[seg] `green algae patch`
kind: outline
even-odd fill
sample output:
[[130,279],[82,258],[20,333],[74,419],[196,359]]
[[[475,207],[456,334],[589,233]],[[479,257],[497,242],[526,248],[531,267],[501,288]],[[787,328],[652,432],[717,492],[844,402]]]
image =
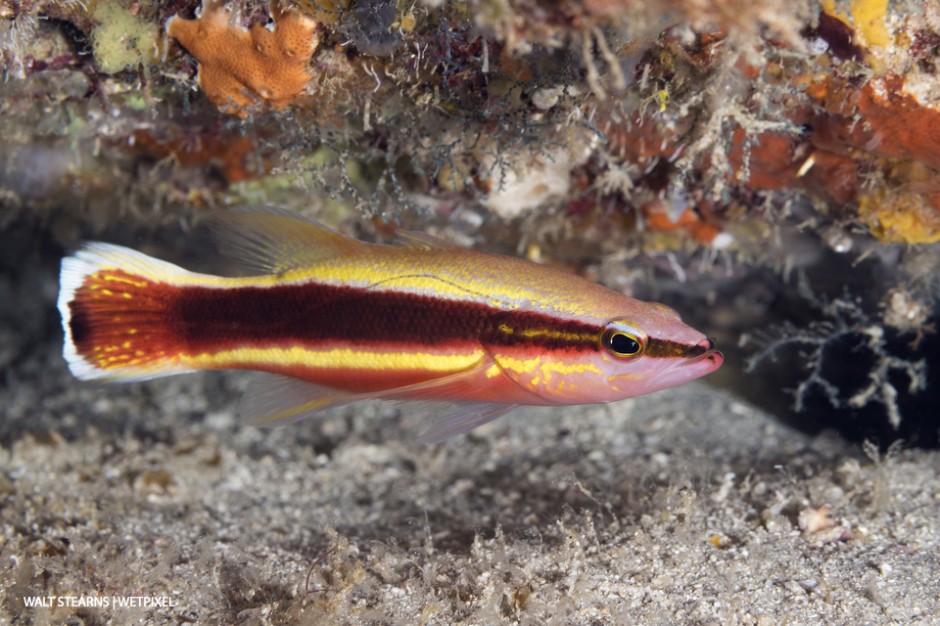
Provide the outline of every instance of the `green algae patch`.
[[116,2],[106,0],[96,4],[93,10],[93,17],[99,24],[92,30],[91,37],[95,58],[101,71],[110,75],[141,63],[148,65],[158,60],[161,55],[162,45],[158,26],[136,15]]

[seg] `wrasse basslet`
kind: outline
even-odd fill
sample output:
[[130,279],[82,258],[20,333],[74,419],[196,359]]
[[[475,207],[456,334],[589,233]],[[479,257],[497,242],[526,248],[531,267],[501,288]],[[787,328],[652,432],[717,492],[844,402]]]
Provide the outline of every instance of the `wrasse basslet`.
[[229,278],[195,273],[124,247],[92,242],[62,261],[58,304],[65,332],[64,357],[74,375],[81,380],[136,381],[204,369],[242,369],[268,372],[248,391],[239,411],[256,423],[274,424],[303,418],[326,408],[365,398],[431,402],[439,420],[420,440],[439,441],[492,420],[517,405],[563,405],[608,402],[676,386],[716,370],[724,359],[706,336],[683,323],[676,312],[662,304],[638,301],[568,273],[519,259],[461,249],[418,233],[404,233],[401,246],[370,244],[351,239],[297,215],[277,209],[245,207],[218,215],[210,225],[223,253],[248,267],[255,276]]

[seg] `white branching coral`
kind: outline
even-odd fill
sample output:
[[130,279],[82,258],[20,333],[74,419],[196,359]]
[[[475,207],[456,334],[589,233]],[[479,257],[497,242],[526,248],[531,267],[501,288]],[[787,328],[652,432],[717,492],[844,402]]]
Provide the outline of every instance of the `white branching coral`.
[[[810,292],[804,281],[800,287],[801,293],[812,305],[821,310],[827,320],[811,322],[807,327],[798,327],[787,320],[772,336],[763,337],[764,348],[750,358],[747,369],[752,372],[766,358],[774,359],[779,351],[786,346],[797,345],[804,347],[802,354],[809,375],[794,389],[794,411],[803,411],[808,394],[815,389],[819,389],[834,408],[861,408],[873,402],[883,404],[890,424],[896,430],[901,425],[902,417],[898,402],[898,389],[891,380],[895,374],[902,374],[908,379],[907,393],[914,394],[927,388],[927,365],[925,359],[911,360],[892,353],[887,341],[884,328],[871,318],[848,296],[828,302],[822,301]],[[862,386],[847,396],[845,391],[830,380],[827,367],[831,367],[832,349],[838,342],[849,341],[855,346],[855,353],[866,352],[872,357],[873,363]]]

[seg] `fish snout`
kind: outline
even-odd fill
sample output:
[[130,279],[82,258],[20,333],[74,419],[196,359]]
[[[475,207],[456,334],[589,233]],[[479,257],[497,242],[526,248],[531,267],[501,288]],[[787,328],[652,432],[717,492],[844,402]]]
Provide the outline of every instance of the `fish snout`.
[[683,367],[705,361],[709,362],[716,370],[723,362],[723,354],[715,348],[715,344],[712,339],[706,337],[696,345],[689,348],[683,355],[685,361],[682,365]]

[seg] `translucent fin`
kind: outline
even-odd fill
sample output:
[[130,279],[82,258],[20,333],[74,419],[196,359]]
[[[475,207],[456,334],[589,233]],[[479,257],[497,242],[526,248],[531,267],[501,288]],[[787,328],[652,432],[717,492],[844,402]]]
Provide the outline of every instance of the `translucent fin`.
[[214,215],[209,221],[212,234],[222,254],[247,270],[261,274],[275,274],[312,265],[328,258],[363,253],[369,245],[343,235],[296,213],[272,207],[254,206],[244,206]]
[[266,427],[279,426],[302,420],[330,408],[365,399],[390,399],[414,396],[415,400],[400,400],[402,404],[420,404],[424,393],[442,406],[451,404],[448,398],[468,388],[466,383],[476,379],[475,372],[476,368],[466,371],[403,387],[368,393],[355,393],[323,386],[290,377],[259,372],[246,391],[239,407],[239,415],[252,425]]
[[326,409],[369,397],[321,386],[297,379],[271,374],[258,374],[249,386],[239,406],[239,415],[249,423],[256,426],[266,427],[281,426],[308,418]]
[[396,230],[394,243],[406,247],[427,250],[449,250],[462,249],[458,245],[444,239],[419,231]]
[[[239,409],[240,415],[250,423],[259,426],[279,426],[311,417],[326,409],[365,399],[395,399],[403,411],[423,413],[437,422],[418,438],[422,443],[434,443],[465,432],[496,419],[513,408],[512,404],[462,401],[458,399],[472,393],[475,387],[481,384],[477,366],[469,370],[416,384],[375,393],[358,394],[326,387],[287,377],[270,374],[259,374],[246,392]],[[486,360],[482,367],[488,367],[492,363]]]
[[426,414],[436,421],[433,425],[418,437],[418,441],[425,444],[438,443],[455,436],[466,432],[497,419],[517,406],[510,404],[482,402],[465,402],[451,403],[430,401],[426,402],[417,401],[404,403],[402,407],[402,411],[414,411]]

